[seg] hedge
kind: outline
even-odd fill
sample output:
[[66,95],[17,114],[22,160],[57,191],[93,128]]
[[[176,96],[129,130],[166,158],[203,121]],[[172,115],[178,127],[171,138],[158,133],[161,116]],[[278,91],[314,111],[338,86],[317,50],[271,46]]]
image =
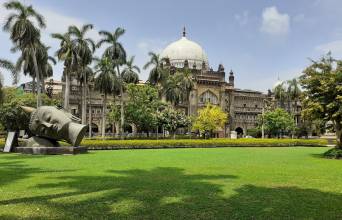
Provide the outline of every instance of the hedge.
[[297,146],[320,147],[324,147],[328,144],[326,140],[318,139],[223,139],[219,139],[197,140],[191,140],[187,139],[181,140],[92,140],[84,139],[81,144],[81,146],[85,146],[92,150],[109,149],[146,149],[169,148],[184,148],[225,147],[288,147]]
[[[85,146],[89,148],[87,149],[94,150],[119,149],[149,149],[172,148],[199,148],[222,147],[292,147],[297,146],[320,147],[324,147],[328,144],[327,140],[321,139],[230,139],[218,138],[216,139],[194,139],[190,140],[188,139],[148,140],[103,140],[85,139],[81,142],[81,146]],[[0,148],[4,147],[4,140],[0,138]],[[69,145],[66,143],[61,141],[61,145]]]

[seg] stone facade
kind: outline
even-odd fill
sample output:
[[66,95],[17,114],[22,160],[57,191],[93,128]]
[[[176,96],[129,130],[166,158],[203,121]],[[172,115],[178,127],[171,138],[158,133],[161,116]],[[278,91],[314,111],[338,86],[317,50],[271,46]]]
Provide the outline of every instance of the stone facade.
[[177,68],[173,66],[167,66],[171,64],[166,60],[165,67],[169,67],[171,70],[171,74],[177,71],[184,71],[185,67],[190,69],[194,77],[194,88],[190,94],[190,111],[188,109],[188,103],[181,104],[177,107],[185,109],[183,110],[192,114],[190,115],[196,115],[199,109],[203,108],[209,101],[211,104],[220,106],[223,111],[229,115],[229,121],[223,130],[218,132],[218,137],[228,137],[231,131],[236,131],[241,136],[246,135],[248,129],[255,128],[257,123],[258,115],[262,114],[262,110],[266,99],[271,99],[271,97],[261,92],[245,89],[239,89],[234,87],[234,79],[235,77],[233,71],[230,71],[226,81],[225,69],[221,63],[217,70],[208,69],[203,62],[202,69],[199,70],[195,67],[189,68],[186,59],[182,68]]

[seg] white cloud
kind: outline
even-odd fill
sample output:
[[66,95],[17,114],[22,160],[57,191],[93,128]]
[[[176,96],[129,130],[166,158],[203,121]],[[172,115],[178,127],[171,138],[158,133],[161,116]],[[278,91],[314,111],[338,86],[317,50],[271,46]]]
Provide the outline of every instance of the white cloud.
[[249,19],[249,12],[250,11],[246,10],[244,11],[240,14],[235,14],[234,17],[237,22],[242,26],[246,25],[248,23]]
[[151,51],[155,52],[156,53],[161,53],[166,44],[166,42],[161,40],[155,39],[145,39],[138,42],[137,46],[142,52],[146,52],[147,53]]
[[287,13],[281,14],[275,6],[271,6],[273,7],[268,7],[263,10],[262,17],[262,25],[260,29],[262,32],[267,33],[273,35],[284,35],[288,33],[290,29],[290,17]]
[[[149,61],[150,57],[146,54],[151,51],[160,54],[164,48],[165,48],[168,43],[169,42],[164,40],[158,39],[142,39],[136,44],[137,50],[135,51],[136,59],[136,64],[141,67],[142,67]],[[148,77],[150,69],[145,70],[141,68],[141,71],[140,78],[144,81],[148,79]]]
[[334,41],[319,45],[315,47],[315,50],[325,54],[329,52],[331,52],[333,56],[335,56],[337,58],[341,58],[342,56],[342,40],[338,40]]

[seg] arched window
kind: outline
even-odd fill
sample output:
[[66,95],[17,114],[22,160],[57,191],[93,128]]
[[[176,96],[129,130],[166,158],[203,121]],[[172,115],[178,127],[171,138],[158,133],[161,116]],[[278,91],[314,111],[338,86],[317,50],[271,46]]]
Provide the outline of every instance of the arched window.
[[203,93],[202,94],[200,97],[199,102],[204,104],[208,102],[212,104],[216,104],[214,105],[218,104],[218,99],[216,95],[210,91],[207,91]]

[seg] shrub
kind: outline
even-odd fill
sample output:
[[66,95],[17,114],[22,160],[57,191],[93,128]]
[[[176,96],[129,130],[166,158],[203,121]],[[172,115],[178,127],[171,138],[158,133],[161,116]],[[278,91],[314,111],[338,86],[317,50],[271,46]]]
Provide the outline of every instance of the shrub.
[[[319,139],[227,139],[219,138],[217,139],[185,139],[151,140],[109,140],[83,139],[81,146],[85,146],[92,150],[115,149],[144,149],[177,148],[199,148],[222,147],[293,147],[297,146],[318,147],[325,147],[327,144],[327,140]],[[5,143],[4,139],[0,139],[0,148],[4,148],[3,147]],[[63,147],[69,145],[65,142],[60,142]]]
[[342,149],[333,148],[329,150],[323,154],[324,157],[334,159],[342,159]]
[[303,139],[234,139],[211,139],[207,140],[201,139],[192,140],[188,139],[172,140],[92,140],[84,139],[81,144],[82,146],[86,146],[90,149],[133,149],[160,148],[180,148],[213,147],[255,147],[259,146],[264,147],[278,147],[301,146],[312,146],[316,147],[321,146],[326,146],[328,141],[324,140],[318,139],[313,140]]

